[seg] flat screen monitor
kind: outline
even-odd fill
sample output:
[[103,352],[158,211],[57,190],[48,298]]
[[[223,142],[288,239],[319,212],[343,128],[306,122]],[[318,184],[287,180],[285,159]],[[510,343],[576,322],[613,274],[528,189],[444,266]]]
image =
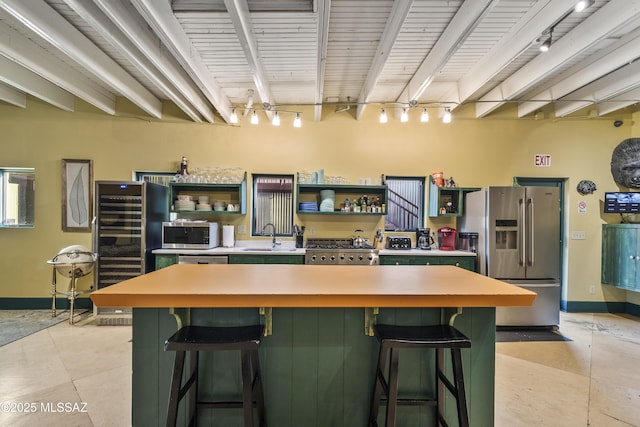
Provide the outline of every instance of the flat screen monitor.
[[636,214],[640,213],[640,192],[605,192],[604,213],[621,213]]

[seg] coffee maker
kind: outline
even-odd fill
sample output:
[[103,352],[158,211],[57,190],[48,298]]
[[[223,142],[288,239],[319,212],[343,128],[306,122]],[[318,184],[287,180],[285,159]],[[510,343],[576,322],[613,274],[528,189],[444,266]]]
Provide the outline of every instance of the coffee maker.
[[456,249],[456,229],[449,227],[443,227],[438,229],[438,234],[439,246],[440,250],[447,251],[452,251]]
[[430,250],[434,244],[434,240],[430,233],[430,228],[416,228],[416,248],[426,250]]

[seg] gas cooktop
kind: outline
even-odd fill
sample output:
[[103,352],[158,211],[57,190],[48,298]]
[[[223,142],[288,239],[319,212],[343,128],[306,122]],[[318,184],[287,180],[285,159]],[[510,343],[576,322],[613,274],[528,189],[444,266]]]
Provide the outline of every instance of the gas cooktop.
[[316,239],[307,239],[306,249],[335,250],[351,249],[352,250],[365,250],[365,251],[374,249],[373,245],[367,244],[362,246],[358,246],[354,245],[353,239],[349,238],[342,239],[322,238]]
[[374,249],[372,245],[358,246],[354,245],[353,239],[349,238],[345,239],[307,239],[305,262],[306,264],[327,265],[378,265],[378,251]]

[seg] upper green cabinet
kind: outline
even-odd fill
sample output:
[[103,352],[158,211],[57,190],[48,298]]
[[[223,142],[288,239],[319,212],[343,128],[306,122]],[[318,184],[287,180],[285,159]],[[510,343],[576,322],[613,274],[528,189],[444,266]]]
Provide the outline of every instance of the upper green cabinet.
[[620,288],[636,291],[640,291],[640,224],[604,224],[602,227],[602,247],[601,280],[603,284],[613,285]]
[[[386,185],[355,185],[333,184],[298,184],[296,188],[296,214],[339,215],[386,215],[387,194],[388,192]],[[332,192],[336,195],[332,211],[323,211],[320,209],[324,195],[324,191]],[[317,204],[319,210],[315,211],[306,208],[305,204]],[[348,211],[343,208],[347,199],[351,207]],[[361,202],[364,199],[368,200],[366,206]],[[359,203],[354,203],[357,199]]]
[[[169,186],[170,190],[170,207],[172,212],[181,213],[218,214],[246,214],[247,203],[246,182],[246,171],[243,178],[240,183],[185,183],[171,182]],[[177,203],[179,196],[190,196],[195,204],[192,206],[184,206],[184,203]],[[199,207],[199,200],[206,202]],[[228,209],[230,204],[233,209]],[[208,209],[200,209],[205,206]]]
[[432,177],[430,177],[429,196],[429,204],[428,213],[429,217],[433,217],[452,216],[456,217],[462,215],[464,211],[464,205],[465,195],[470,192],[478,191],[480,188],[462,187],[438,187],[434,182]]

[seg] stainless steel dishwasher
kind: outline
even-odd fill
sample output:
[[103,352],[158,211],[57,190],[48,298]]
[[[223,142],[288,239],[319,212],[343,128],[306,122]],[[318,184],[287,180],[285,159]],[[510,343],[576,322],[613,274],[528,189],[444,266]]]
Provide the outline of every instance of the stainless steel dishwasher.
[[178,255],[178,263],[181,264],[228,264],[228,256],[224,255]]

